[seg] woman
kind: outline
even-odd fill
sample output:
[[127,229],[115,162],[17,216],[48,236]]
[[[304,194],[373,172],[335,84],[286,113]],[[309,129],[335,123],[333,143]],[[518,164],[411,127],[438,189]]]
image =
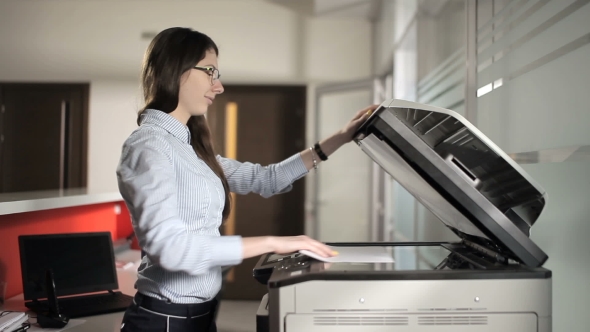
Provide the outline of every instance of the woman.
[[138,119],[139,128],[133,132],[124,144],[117,172],[119,189],[131,213],[133,226],[141,248],[145,254],[138,269],[137,293],[123,320],[122,331],[215,331],[214,313],[216,306],[215,296],[221,287],[221,266],[238,265],[243,259],[271,252],[283,254],[305,249],[325,257],[333,255],[329,247],[306,236],[284,237],[260,237],[220,236],[219,227],[230,211],[230,192],[241,194],[254,192],[266,197],[289,191],[293,182],[306,174],[322,160],[351,139],[354,132],[375,106],[362,110],[340,131],[311,148],[296,154],[282,162],[265,167],[250,163],[242,163],[215,155],[208,126],[204,115],[216,96],[224,91],[219,76],[216,45],[208,36],[187,28],[170,28],[158,34],[147,48],[142,75],[142,82],[146,106],[140,113]]

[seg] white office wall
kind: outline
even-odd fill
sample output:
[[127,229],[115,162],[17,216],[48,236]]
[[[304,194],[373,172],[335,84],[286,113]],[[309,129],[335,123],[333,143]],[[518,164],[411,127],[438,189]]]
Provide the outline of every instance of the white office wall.
[[[90,191],[117,191],[114,162],[119,158],[121,144],[128,133],[135,128],[135,113],[142,103],[138,95],[138,79],[143,53],[149,42],[140,38],[142,32],[157,32],[170,26],[186,26],[204,32],[214,39],[220,49],[219,63],[224,83],[255,84],[279,83],[284,84],[353,80],[366,77],[372,68],[371,24],[363,20],[304,17],[284,7],[261,0],[124,0],[116,1],[94,0],[1,0],[0,8],[0,82],[90,82],[89,166],[88,185]],[[107,130],[117,130],[112,135]]]
[[305,78],[310,81],[321,82],[331,81],[336,82],[367,78],[371,75],[372,63],[371,23],[360,20],[342,20],[319,18],[308,18],[305,22],[304,48]]
[[417,33],[416,22],[412,20],[412,23],[408,26],[403,38],[396,44],[396,48],[394,51],[394,82],[393,86],[394,92],[394,98],[412,101],[416,101],[417,95]]
[[90,96],[89,130],[88,151],[88,173],[92,175],[88,179],[87,188],[94,192],[111,192],[117,190],[115,172],[119,159],[122,143],[136,127],[137,111],[142,105],[142,98],[138,82],[125,80],[98,80],[92,82]]
[[418,0],[396,0],[394,10],[394,26],[395,24],[394,33],[394,45],[397,46],[405,37],[408,28],[414,23],[416,15],[418,11]]
[[374,74],[377,76],[392,74],[393,59],[395,23],[395,11],[396,1],[382,1],[380,10],[374,23]]

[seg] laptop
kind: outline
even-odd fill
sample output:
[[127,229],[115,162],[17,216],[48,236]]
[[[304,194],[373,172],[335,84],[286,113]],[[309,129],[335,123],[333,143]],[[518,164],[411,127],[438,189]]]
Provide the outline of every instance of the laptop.
[[47,301],[46,279],[47,271],[51,270],[54,276],[55,292],[61,313],[71,318],[95,315],[126,310],[132,302],[132,297],[115,290],[119,288],[116,271],[112,241],[110,232],[53,234],[41,235],[25,235],[19,236],[19,246],[24,298],[26,307],[36,312],[43,312],[51,309]]

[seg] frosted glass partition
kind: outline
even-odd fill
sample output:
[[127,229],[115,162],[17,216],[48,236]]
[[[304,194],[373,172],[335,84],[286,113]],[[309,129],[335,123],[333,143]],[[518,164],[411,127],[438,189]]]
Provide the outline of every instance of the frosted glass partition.
[[553,1],[520,0],[516,1],[478,1],[477,66],[477,126],[521,165],[548,192],[547,205],[532,229],[531,237],[550,257],[545,266],[553,272],[553,331],[583,331],[590,325],[586,302],[590,295],[590,290],[587,286],[590,273],[590,220],[590,206],[587,201],[590,196],[590,131],[587,127],[590,122],[590,1],[563,0]]
[[[317,187],[316,228],[319,234],[315,234],[319,240],[328,242],[369,241],[369,215],[370,173],[373,161],[355,145],[351,143],[344,146],[331,156],[328,161],[320,165],[317,174]],[[372,103],[373,93],[371,89],[363,90],[346,91],[323,94],[319,96],[318,121],[318,133],[320,138],[324,138],[340,129],[344,124],[352,118],[357,111]]]
[[418,102],[450,109],[464,116],[465,84],[465,49],[462,47],[431,72],[432,73],[419,82],[418,87]]
[[554,331],[585,331],[590,324],[587,304],[590,293],[588,286],[588,276],[590,276],[590,218],[590,206],[587,201],[590,196],[590,161],[532,164],[523,165],[523,168],[545,188],[548,194],[547,206],[533,227],[530,237],[550,256],[544,267],[552,270],[553,278],[553,313]]
[[[509,2],[509,9],[494,8],[498,13],[489,19],[490,27],[478,33],[478,72],[477,76],[478,100],[478,127],[502,148],[511,153],[542,150],[552,148],[586,145],[590,143],[590,132],[587,128],[590,121],[588,88],[590,84],[590,19],[590,5],[588,1],[562,0],[558,1],[524,1],[518,6]],[[486,17],[490,17],[492,8],[488,8]]]
[[[463,115],[522,166],[548,193],[547,206],[532,229],[532,239],[550,256],[545,266],[553,272],[553,331],[586,331],[590,325],[586,302],[590,295],[587,285],[590,274],[590,158],[590,75],[590,0],[498,0],[432,1],[404,0],[396,2],[394,53],[394,97],[434,105],[453,110]],[[456,237],[395,181],[386,188],[386,229],[391,229],[394,241],[415,241],[452,240]],[[437,261],[427,254],[400,252],[395,253],[396,263],[422,267]]]
[[[416,15],[417,1],[404,0],[398,3],[396,15],[398,19],[396,27],[396,47],[394,51],[394,79],[393,92],[394,98],[415,101],[417,97],[417,83],[418,77],[417,64],[418,60],[417,29]],[[408,192],[398,183],[390,177],[386,177],[389,181],[389,190],[385,191],[385,219],[386,224],[384,228],[390,230],[389,238],[396,242],[414,241],[415,209],[416,202],[412,195]],[[397,264],[412,266],[417,265],[416,254],[408,251],[398,250],[394,256]],[[404,24],[400,25],[400,17],[404,17]]]
[[465,5],[463,0],[452,0],[445,3],[442,7],[430,10],[425,6],[417,20],[417,52],[418,64],[417,68],[418,74],[418,102],[450,109],[464,115],[465,83],[465,59],[466,55],[465,44]]
[[[395,84],[394,89],[395,97],[450,109],[464,116],[465,86],[465,65],[466,59],[465,40],[465,5],[463,0],[451,0],[443,4],[427,6],[425,2],[415,15],[415,19],[407,27],[395,50],[394,75]],[[386,210],[386,220],[390,223],[389,227],[393,230],[393,240],[398,241],[455,241],[458,237],[445,227],[442,222],[421,204],[396,181],[392,180],[386,201],[393,205]],[[443,257],[429,257],[428,252],[420,250],[416,253],[396,252],[396,261],[415,266],[430,266],[441,261]]]

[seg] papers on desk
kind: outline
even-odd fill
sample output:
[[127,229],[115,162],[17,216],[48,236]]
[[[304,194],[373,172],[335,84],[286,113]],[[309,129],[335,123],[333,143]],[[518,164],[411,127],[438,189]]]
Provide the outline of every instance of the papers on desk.
[[322,257],[314,253],[307,250],[299,250],[300,253],[324,262],[337,263],[391,263],[395,261],[385,247],[376,246],[360,247],[355,246],[343,247],[331,246],[332,249],[338,252],[338,255],[331,257]]
[[0,316],[0,332],[11,332],[19,328],[23,322],[27,321],[29,317],[26,313],[22,312],[3,312],[2,316]]

